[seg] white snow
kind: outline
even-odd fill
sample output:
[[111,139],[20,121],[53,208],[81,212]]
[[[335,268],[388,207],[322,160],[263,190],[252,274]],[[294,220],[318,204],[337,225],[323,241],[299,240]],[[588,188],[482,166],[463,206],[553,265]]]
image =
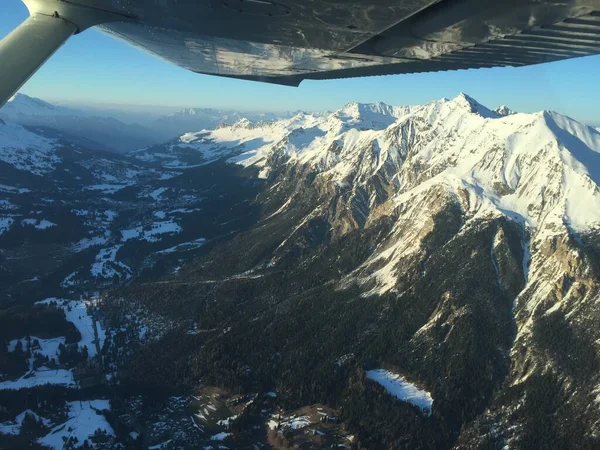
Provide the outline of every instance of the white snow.
[[222,432],[211,436],[211,438],[209,439],[214,440],[223,441],[231,435],[231,433],[228,433]]
[[310,418],[307,416],[299,416],[301,417],[296,417],[291,420],[289,424],[290,428],[295,430],[307,427],[311,424]]
[[181,232],[182,228],[175,222],[171,220],[162,221],[152,222],[150,225],[140,226],[134,228],[121,230],[121,241],[125,242],[132,239],[138,239],[145,240],[149,242],[157,242],[161,240],[160,235],[165,234],[176,234]]
[[118,213],[115,211],[108,209],[103,213],[106,218],[107,221],[110,222],[114,221],[115,218],[118,217]]
[[[68,386],[76,386],[72,371],[64,369],[51,369],[45,366],[33,370],[33,356],[38,353],[58,362],[58,347],[65,342],[65,337],[60,337],[48,339],[42,339],[31,335],[31,343],[37,339],[40,345],[40,349],[32,349],[32,358],[30,358],[30,371],[15,381],[5,381],[0,383],[0,389],[13,389],[30,388],[48,384]],[[88,314],[88,307],[87,302],[54,298],[49,298],[36,303],[41,304],[49,304],[53,302],[64,311],[68,321],[74,324],[81,334],[81,339],[77,344],[79,348],[88,347],[88,355],[91,359],[98,353],[94,343],[95,337],[92,317]],[[9,341],[8,351],[15,351],[17,342],[21,341],[23,349],[27,348],[27,341],[23,338]],[[99,347],[103,345],[106,335],[99,322],[97,325]]]
[[97,184],[93,185],[89,185],[83,189],[94,191],[101,191],[107,194],[113,194],[118,191],[127,187],[131,184]]
[[57,225],[56,224],[52,222],[45,219],[41,219],[41,220],[33,218],[27,218],[29,219],[24,219],[21,221],[23,225],[24,224],[33,226],[37,229],[40,230],[44,230],[48,228],[54,227]]
[[140,237],[141,233],[142,233],[143,227],[139,226],[141,227],[136,227],[134,228],[121,230],[121,241],[125,242],[132,239],[136,239]]
[[[50,298],[37,302],[41,304],[49,304],[56,301],[58,307],[64,311],[68,321],[74,324],[81,334],[81,338],[77,345],[80,347],[87,346],[88,350],[88,356],[91,358],[97,354],[96,347],[94,343],[95,337],[93,319],[88,312],[88,303],[81,300],[70,300],[54,298]],[[106,335],[99,322],[96,322],[98,333],[98,342],[101,349],[103,345]]]
[[179,251],[187,251],[195,249],[201,247],[207,240],[203,238],[200,238],[193,241],[185,242],[169,248],[156,252],[156,254],[168,254],[173,253]]
[[47,367],[43,366],[35,370],[29,372],[18,379],[13,381],[6,381],[0,382],[0,390],[16,390],[24,388],[31,388],[46,385],[50,385],[75,386],[75,382],[71,371],[63,369],[50,369]]
[[103,245],[107,243],[107,237],[97,236],[90,238],[84,238],[79,241],[74,245],[73,249],[75,252],[79,252],[91,247]]
[[408,402],[420,408],[424,414],[431,415],[433,400],[429,392],[419,389],[412,383],[408,382],[405,378],[398,374],[393,373],[384,369],[369,370],[365,373],[368,378],[380,384],[393,396],[403,401]]
[[17,93],[9,99],[2,109],[2,116],[13,118],[21,116],[59,116],[80,115],[84,113],[78,110],[51,104],[40,99],[28,96],[24,94]]
[[30,409],[27,409],[21,413],[13,420],[15,421],[0,423],[0,434],[18,435],[20,433],[23,422],[27,414],[35,418],[38,423],[40,422],[44,425],[48,426],[51,422],[47,419],[40,416]]
[[39,443],[56,450],[62,450],[65,444],[64,439],[76,438],[80,446],[86,439],[91,445],[90,437],[100,430],[110,436],[116,436],[112,428],[101,411],[110,410],[110,405],[108,400],[85,400],[79,401],[66,402],[69,410],[68,419],[64,422],[54,427],[47,435],[40,438]]
[[149,194],[148,195],[156,201],[158,201],[161,195],[168,190],[168,188],[162,187],[157,189],[156,189]]
[[156,236],[163,234],[174,234],[181,233],[182,229],[177,223],[170,221],[163,221],[159,222],[155,222],[151,225],[150,229],[144,231],[144,239],[150,242],[156,242],[161,239]]
[[[65,338],[61,337],[46,339],[39,338],[35,336],[30,336],[31,345],[36,339],[39,343],[39,349],[32,349],[32,356],[38,354],[50,358],[54,358],[58,362],[58,349],[61,344],[65,345]],[[18,339],[14,339],[9,342],[8,349],[9,353],[15,351],[18,342],[20,341],[24,352],[28,345],[25,337]]]
[[181,172],[163,172],[158,179],[162,181],[171,179],[182,174]]
[[4,199],[0,199],[0,209],[7,210],[13,210],[17,208],[18,207],[9,201]]
[[116,276],[120,279],[127,279],[131,278],[132,274],[131,268],[116,259],[117,253],[122,246],[120,243],[116,245],[108,248],[101,249],[96,257],[95,261],[92,265],[90,271],[93,276],[108,279],[110,279]]
[[0,235],[9,230],[11,225],[14,223],[14,219],[11,217],[0,217]]
[[45,230],[46,228],[55,227],[56,225],[55,223],[45,219],[42,219],[35,227],[39,230]]
[[15,168],[22,171],[27,171],[39,176],[46,174],[54,170],[57,164],[61,162],[61,158],[57,155],[55,150],[56,144],[55,140],[42,137],[18,125],[9,122],[7,123],[0,123],[0,160],[11,165]]
[[29,189],[25,188],[16,188],[16,187],[3,184],[0,184],[0,192],[11,193],[26,193],[31,192]]
[[60,284],[61,287],[66,288],[75,286],[77,283],[76,278],[77,272],[73,272],[63,279],[63,280]]

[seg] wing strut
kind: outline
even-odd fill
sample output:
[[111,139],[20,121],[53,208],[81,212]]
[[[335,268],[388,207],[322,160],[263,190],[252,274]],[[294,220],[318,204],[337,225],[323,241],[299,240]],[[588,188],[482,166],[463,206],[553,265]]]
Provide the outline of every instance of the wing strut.
[[78,29],[75,25],[57,16],[49,16],[41,14],[33,14],[11,33],[0,42],[0,107],[45,63],[47,59],[55,53]]
[[0,109],[35,72],[73,35],[79,33],[92,26],[112,22],[133,22],[133,18],[109,11],[80,5],[63,0],[22,0],[26,5],[31,16],[10,34],[0,41]]

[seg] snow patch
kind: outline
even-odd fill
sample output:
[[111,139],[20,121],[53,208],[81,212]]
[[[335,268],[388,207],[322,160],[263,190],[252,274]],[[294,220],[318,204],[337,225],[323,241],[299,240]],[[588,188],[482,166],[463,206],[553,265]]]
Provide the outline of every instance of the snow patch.
[[92,265],[90,271],[93,276],[108,279],[110,279],[116,276],[120,279],[128,279],[132,277],[132,273],[131,268],[116,259],[117,253],[122,246],[120,243],[112,247],[101,249],[96,257],[95,261]]
[[369,370],[365,373],[368,378],[383,386],[390,394],[398,399],[412,404],[420,408],[423,413],[430,416],[432,411],[433,400],[429,392],[419,389],[412,383],[408,382],[405,378],[398,374],[393,373],[384,369]]
[[108,400],[87,400],[79,401],[67,402],[68,411],[68,419],[64,422],[54,427],[47,435],[40,438],[39,443],[56,450],[62,450],[65,446],[65,440],[76,439],[80,446],[86,439],[93,447],[93,443],[89,440],[98,430],[109,436],[116,436],[112,428],[101,411],[110,410],[110,405]]
[[39,219],[30,218],[28,219],[24,219],[20,222],[23,224],[34,226],[36,229],[40,230],[44,230],[53,227],[57,226],[56,224],[52,222],[45,219],[37,220]]
[[51,369],[45,366],[42,366],[35,370],[33,370],[16,380],[12,381],[6,381],[0,382],[0,390],[10,390],[27,389],[39,386],[50,385],[60,385],[70,387],[75,386],[75,382],[71,371],[63,369]]
[[[49,298],[36,303],[49,305],[54,302],[58,308],[62,309],[65,313],[67,321],[73,323],[80,333],[82,337],[78,343],[79,347],[87,346],[88,350],[88,357],[93,358],[97,353],[95,343],[94,320],[88,311],[89,303],[82,300],[69,300],[54,298]],[[102,349],[106,335],[105,330],[103,330],[100,323],[96,321],[96,326],[98,334],[98,345]]]

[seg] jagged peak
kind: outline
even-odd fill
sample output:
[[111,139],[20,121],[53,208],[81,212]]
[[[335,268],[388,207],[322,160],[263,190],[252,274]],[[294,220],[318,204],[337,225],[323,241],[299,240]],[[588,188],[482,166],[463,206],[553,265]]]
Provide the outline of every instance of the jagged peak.
[[197,115],[198,112],[197,109],[191,108],[187,108],[189,109],[183,109],[175,113],[174,115],[185,116],[193,116]]
[[209,109],[203,108],[184,108],[182,109],[177,111],[173,113],[168,115],[167,117],[179,117],[196,116],[200,114],[209,112],[213,112],[214,111]]
[[237,121],[231,126],[233,129],[238,128],[250,128],[254,126],[253,122],[246,118],[242,118]]
[[465,93],[462,92],[453,99],[444,102],[446,103],[455,105],[458,107],[466,109],[469,112],[476,114],[484,118],[497,118],[500,116],[498,114],[480,103],[476,100]]
[[517,112],[509,108],[506,105],[502,105],[498,107],[493,111],[499,115],[504,117],[512,115],[517,114]]
[[350,102],[342,108],[337,110],[327,117],[340,122],[345,126],[353,126],[362,129],[380,129],[385,128],[391,125],[407,113],[407,108],[388,105],[382,102],[370,103],[366,103]]
[[369,103],[349,102],[343,107],[335,112],[334,114],[342,115],[352,117],[358,117],[363,115],[367,113],[374,113],[384,115],[388,115],[394,117],[394,107],[385,103],[381,102]]

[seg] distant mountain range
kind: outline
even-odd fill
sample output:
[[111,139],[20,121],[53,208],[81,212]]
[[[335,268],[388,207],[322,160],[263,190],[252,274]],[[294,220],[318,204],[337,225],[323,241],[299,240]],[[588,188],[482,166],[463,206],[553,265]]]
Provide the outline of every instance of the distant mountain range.
[[143,124],[135,123],[126,123],[109,116],[100,115],[96,112],[86,112],[73,108],[59,106],[18,93],[0,110],[0,119],[27,126],[47,128],[61,132],[63,136],[68,136],[72,139],[76,138],[98,149],[120,152],[125,152],[164,142],[191,130],[212,129],[221,124],[231,124],[244,117],[254,121],[273,121],[290,115],[290,113],[276,114],[256,112],[243,113],[230,110],[204,109],[185,109]]
[[168,136],[138,124],[126,124],[113,118],[90,115],[75,109],[58,106],[21,94],[16,94],[5,106],[0,109],[0,118],[17,124],[33,127],[41,127],[55,130],[78,139],[84,139],[98,149],[109,150],[120,152],[142,147],[165,140]]
[[272,122],[293,115],[293,113],[284,113],[278,114],[258,112],[240,112],[229,110],[221,110],[205,108],[187,108],[166,116],[156,119],[153,125],[168,134],[170,138],[175,137],[190,131],[197,131],[205,129],[212,129],[224,124],[232,124],[242,119],[247,119],[253,122]]

